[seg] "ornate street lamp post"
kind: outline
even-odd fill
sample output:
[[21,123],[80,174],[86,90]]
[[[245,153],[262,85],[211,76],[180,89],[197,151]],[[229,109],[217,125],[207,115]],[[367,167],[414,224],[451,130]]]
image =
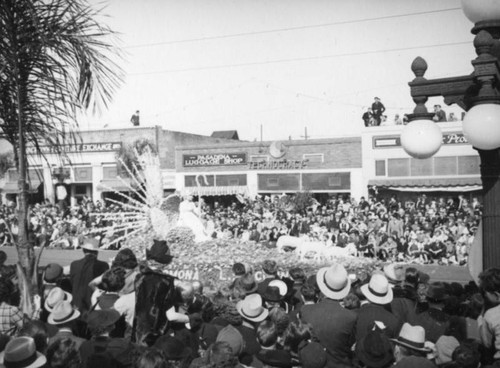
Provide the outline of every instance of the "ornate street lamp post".
[[[483,188],[483,199],[484,203],[482,223],[483,227],[483,269],[500,266],[500,0],[462,0],[462,7],[466,17],[475,24],[471,32],[475,34],[474,45],[478,57],[471,61],[475,71],[469,75],[429,80],[424,77],[427,65],[424,59],[417,57],[410,66],[416,78],[409,83],[412,97],[416,105],[414,113],[409,116],[410,123],[403,130],[401,140],[403,147],[407,153],[416,158],[428,158],[439,150],[442,140],[442,134],[438,126],[432,120],[433,114],[428,112],[425,106],[428,97],[443,96],[446,104],[457,104],[467,112],[463,121],[463,131],[467,139],[479,153],[481,162],[480,169]],[[419,144],[417,140],[424,138],[424,144]]]

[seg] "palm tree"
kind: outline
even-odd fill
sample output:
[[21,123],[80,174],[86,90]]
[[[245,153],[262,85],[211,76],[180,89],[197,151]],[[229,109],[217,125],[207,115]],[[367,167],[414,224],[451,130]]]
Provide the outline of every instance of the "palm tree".
[[112,44],[113,31],[96,21],[102,10],[94,10],[85,0],[0,0],[0,119],[3,135],[14,147],[16,165],[19,173],[19,240],[17,245],[20,275],[25,282],[20,286],[25,297],[23,306],[29,309],[36,284],[36,271],[34,250],[28,242],[27,225],[27,169],[26,146],[32,146],[43,156],[40,145],[51,145],[57,149],[63,144],[77,141],[77,115],[81,110],[91,108],[94,113],[107,106],[122,79],[122,70],[118,66],[119,55]]

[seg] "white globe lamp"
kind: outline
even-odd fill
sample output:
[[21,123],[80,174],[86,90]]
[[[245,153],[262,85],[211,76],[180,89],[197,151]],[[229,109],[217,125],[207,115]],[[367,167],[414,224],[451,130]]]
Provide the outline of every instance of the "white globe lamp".
[[462,0],[461,3],[463,12],[469,20],[475,24],[476,23],[482,21],[489,21],[496,20],[500,19],[500,0]]
[[408,153],[411,157],[419,159],[425,159],[430,157],[439,151],[443,139],[441,130],[436,123],[431,120],[421,119],[423,120],[416,120],[412,121],[404,127],[400,137],[402,146],[406,153]]
[[496,104],[480,104],[473,107],[468,111],[463,120],[463,131],[466,138],[473,147],[484,150],[492,150],[500,147],[500,105]]

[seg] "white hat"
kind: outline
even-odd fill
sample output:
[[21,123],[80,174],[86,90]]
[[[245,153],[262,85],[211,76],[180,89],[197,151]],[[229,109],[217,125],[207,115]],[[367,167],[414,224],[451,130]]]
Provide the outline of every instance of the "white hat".
[[269,286],[277,287],[281,296],[285,296],[288,292],[288,288],[285,282],[281,280],[277,279],[270,281],[268,285]]
[[345,298],[348,294],[350,290],[351,282],[347,272],[343,265],[339,264],[334,264],[329,267],[322,268],[317,272],[316,277],[317,283],[320,290],[325,296],[331,299],[338,300]]
[[45,300],[44,306],[47,311],[52,312],[57,303],[61,301],[66,301],[71,302],[72,300],[72,296],[71,294],[64,291],[60,288],[58,287],[54,287],[56,288],[51,289]]
[[364,296],[371,302],[377,304],[384,305],[390,303],[393,299],[393,292],[385,275],[378,273],[372,275],[368,284],[362,285],[360,289]]
[[431,349],[425,346],[425,329],[421,326],[413,326],[408,323],[404,323],[397,339],[390,339],[395,343],[417,351],[429,353]]
[[98,251],[99,249],[99,242],[97,239],[93,238],[84,238],[83,243],[81,246],[82,250],[83,249],[94,251]]
[[383,269],[385,275],[389,281],[390,282],[398,283],[399,282],[403,281],[405,278],[405,273],[403,264],[397,263],[391,263],[384,266]]
[[262,306],[262,297],[258,294],[251,294],[246,296],[244,300],[237,302],[236,308],[239,314],[245,319],[255,322],[260,322],[266,319],[268,315],[269,311]]
[[47,320],[49,324],[56,325],[62,324],[74,320],[80,316],[80,312],[73,307],[69,301],[64,300],[57,303],[52,310]]

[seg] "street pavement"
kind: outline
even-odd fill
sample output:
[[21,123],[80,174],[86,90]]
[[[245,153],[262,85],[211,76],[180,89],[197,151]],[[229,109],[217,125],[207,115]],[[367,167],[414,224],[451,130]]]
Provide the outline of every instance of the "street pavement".
[[[449,266],[427,265],[418,265],[412,264],[408,266],[414,267],[430,275],[431,280],[438,281],[467,283],[472,280],[467,267],[463,266]],[[69,265],[73,261],[83,257],[83,252],[79,250],[45,249],[44,249],[39,266],[44,266],[50,263],[57,263],[64,267]],[[16,248],[14,247],[3,247],[1,248],[7,255],[7,259],[6,264],[11,264],[16,263],[18,258]],[[116,256],[117,251],[103,250],[99,252],[98,258],[103,261],[107,262]]]

